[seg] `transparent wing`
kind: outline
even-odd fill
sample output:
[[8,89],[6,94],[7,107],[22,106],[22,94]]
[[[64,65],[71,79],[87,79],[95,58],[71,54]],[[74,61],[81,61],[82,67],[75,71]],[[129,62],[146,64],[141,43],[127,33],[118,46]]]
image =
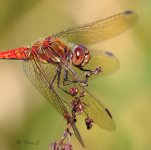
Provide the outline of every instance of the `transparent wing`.
[[[66,103],[64,99],[64,97],[60,97],[59,91],[55,90],[56,86],[50,90],[50,84],[54,76],[56,71],[54,66],[51,64],[47,64],[39,63],[38,60],[32,60],[28,61],[24,61],[23,65],[25,73],[29,79],[33,84],[38,91],[54,106],[59,113],[63,116],[68,113],[68,111],[65,105],[66,105]],[[78,130],[75,125],[75,124],[71,119],[70,123],[76,136],[78,140],[81,144],[83,147],[84,145],[84,143],[80,135]],[[58,84],[53,84],[56,85]]]
[[[34,59],[29,61],[24,61],[24,65],[23,63],[25,73],[30,80],[38,91],[50,102],[63,117],[65,113],[71,113],[71,107],[70,105],[73,98],[70,94],[67,94],[67,93],[71,87],[77,87],[79,91],[79,92],[83,91],[83,87],[81,87],[80,83],[76,83],[70,84],[67,86],[63,86],[62,84],[64,75],[62,72],[60,82],[61,86],[59,89],[57,86],[57,80],[54,82],[52,90],[50,92],[50,84],[52,80],[56,73],[56,69],[55,66],[49,63],[47,64],[38,62],[40,61],[34,57]],[[113,120],[110,113],[109,112],[98,100],[87,91],[86,92],[86,96],[82,98],[84,99],[82,101],[86,104],[86,108],[85,111],[88,115],[90,117],[94,120],[94,123],[103,128],[111,131],[115,129],[114,121]],[[70,122],[74,131],[75,134],[79,142],[84,146],[84,143],[76,127],[74,122]],[[73,81],[75,78],[69,70],[69,81]],[[85,113],[82,114],[85,115]]]
[[[82,99],[82,103],[83,101],[85,105],[86,104],[85,110],[86,114],[84,113],[83,114],[84,116],[88,115],[89,117],[93,119],[94,123],[100,127],[107,130],[112,131],[115,129],[115,125],[111,114],[107,108],[102,104],[101,104],[100,100],[96,99],[88,90],[84,89],[83,88],[79,83],[75,83],[77,84],[72,84],[71,83],[70,88],[72,87],[76,87],[79,91],[79,93],[83,91],[84,90],[86,94]],[[69,78],[70,80],[74,80],[72,76],[73,75],[69,73]],[[68,98],[67,100],[69,100]]]
[[83,101],[87,105],[86,110],[85,110],[89,117],[93,119],[94,123],[100,127],[110,131],[114,131],[115,129],[115,125],[111,114],[107,108],[103,106],[100,102],[100,100],[98,100],[88,91],[86,91],[86,95]]
[[127,11],[120,13],[104,19],[91,23],[82,26],[78,26],[73,28],[68,29],[57,34],[55,35],[58,37],[64,38],[68,39],[69,42],[72,42],[78,44],[93,44],[104,40],[109,39],[118,35],[122,33],[128,29],[134,24],[137,22],[138,18],[137,14],[135,12],[131,11]]
[[112,52],[108,51],[102,51],[90,50],[92,54],[92,56],[90,62],[84,67],[91,70],[92,70],[96,69],[93,67],[97,67],[100,66],[102,70],[102,73],[100,73],[100,76],[104,76],[109,75],[109,74],[114,72],[119,69],[120,64],[118,59]]
[[48,78],[44,71],[43,69],[42,71],[41,64],[37,62],[39,61],[32,60],[30,61],[24,61],[23,65],[24,69],[24,71],[26,75],[30,80],[38,91],[52,104],[61,115],[63,115],[65,113],[66,109],[62,103],[61,99],[59,99],[58,94],[57,96],[54,92],[50,92],[50,84],[49,79],[53,78],[53,77],[55,73],[55,67],[53,66],[52,65],[50,69],[52,74],[51,73],[49,78]]
[[[55,92],[50,92],[50,88],[49,87],[55,73],[55,67],[50,64],[38,63],[35,61],[26,61],[28,62],[24,62],[24,69],[27,76],[31,81],[34,85],[50,103],[55,107],[58,112],[62,115],[67,111],[71,112],[70,104],[73,98],[70,94],[67,94],[67,93],[71,87],[77,87],[80,93],[81,92],[83,91],[83,87],[78,83],[75,83],[64,86],[62,85],[63,79],[63,72],[62,74],[60,83],[62,87],[58,88],[57,85],[57,81],[54,82],[53,87],[53,88]],[[87,106],[85,111],[94,121],[94,123],[103,128],[109,130],[114,130],[115,126],[111,116],[108,110],[93,96],[87,91],[86,90],[86,95],[82,100],[86,105]],[[72,81],[75,79],[71,72],[69,72],[68,76],[70,81]],[[83,143],[79,134],[75,131],[80,142],[81,143]],[[85,114],[86,113],[82,114],[85,115]]]

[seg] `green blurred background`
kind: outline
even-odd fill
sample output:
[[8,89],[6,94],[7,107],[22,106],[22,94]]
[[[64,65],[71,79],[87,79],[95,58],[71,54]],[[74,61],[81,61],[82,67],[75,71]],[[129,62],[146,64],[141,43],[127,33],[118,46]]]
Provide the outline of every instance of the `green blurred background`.
[[[89,87],[90,91],[105,103],[109,108],[113,114],[116,125],[116,131],[112,133],[101,129],[95,126],[88,132],[83,124],[78,123],[77,125],[84,140],[86,146],[85,150],[151,150],[151,76],[151,20],[151,1],[147,0],[99,0],[61,0],[0,0],[0,50],[2,51],[22,46],[31,45],[34,41],[73,26],[94,21],[126,10],[131,9],[137,12],[139,16],[139,21],[132,29],[117,37],[107,41],[92,46],[97,49],[110,50],[117,55],[120,61],[120,69],[115,73],[103,78],[95,79],[89,83]],[[0,61],[0,150],[43,150],[48,149],[50,142],[59,139],[62,135],[65,124],[64,120],[55,110],[36,90],[28,80],[24,74],[21,61],[5,61]],[[73,137],[72,142],[75,150],[80,150],[84,149]]]

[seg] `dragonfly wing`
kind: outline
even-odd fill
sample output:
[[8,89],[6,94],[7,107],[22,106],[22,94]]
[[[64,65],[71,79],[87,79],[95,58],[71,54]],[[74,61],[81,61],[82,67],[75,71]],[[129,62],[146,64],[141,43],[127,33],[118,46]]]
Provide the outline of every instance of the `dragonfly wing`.
[[72,42],[78,44],[92,44],[108,39],[112,38],[122,33],[128,29],[134,24],[137,22],[138,18],[137,14],[135,12],[131,11],[126,11],[121,13],[120,13],[104,19],[91,23],[82,26],[78,26],[73,28],[68,29],[57,34],[55,35],[58,37],[64,38],[68,39],[69,42]]
[[[98,100],[87,90],[82,87],[80,83],[74,83],[70,85],[69,84],[70,88],[72,87],[76,87],[78,89],[79,93],[83,92],[84,90],[86,94],[81,100],[85,105],[85,110],[86,114],[84,113],[83,114],[84,116],[88,115],[92,120],[93,118],[94,123],[100,127],[110,131],[113,131],[115,129],[115,125],[111,114],[107,108]],[[69,71],[69,76],[68,76],[70,80],[73,80],[73,77],[71,73]],[[72,99],[70,98],[71,99],[66,99],[68,100]],[[71,102],[72,101],[68,102],[71,103]]]
[[54,66],[50,66],[52,67],[50,68],[52,72],[52,75],[51,73],[49,78],[49,79],[48,79],[44,71],[43,69],[42,71],[41,64],[37,62],[39,61],[32,60],[28,61],[24,61],[23,65],[24,69],[24,71],[26,75],[33,84],[38,91],[55,107],[58,112],[62,115],[64,114],[66,110],[63,104],[62,103],[61,99],[59,99],[58,94],[57,96],[54,92],[50,92],[50,84],[49,80],[50,78],[53,78],[53,76],[55,73],[55,68]]
[[[27,76],[31,81],[35,87],[56,109],[63,117],[65,113],[71,113],[71,102],[73,98],[68,92],[70,88],[75,87],[77,87],[78,91],[81,92],[84,90],[80,83],[74,83],[64,86],[62,84],[64,75],[62,72],[61,77],[60,84],[60,88],[57,87],[57,80],[54,82],[52,91],[50,91],[50,84],[54,76],[56,71],[55,67],[51,64],[47,64],[41,63],[34,59],[35,60],[25,61],[24,64],[24,69],[25,73]],[[85,111],[88,115],[90,117],[94,120],[94,123],[103,128],[112,131],[115,127],[114,122],[108,110],[91,94],[87,91],[84,92],[86,92],[86,96],[84,96],[82,101],[86,104],[86,108]],[[70,122],[70,123],[79,142],[84,146],[84,143],[73,121]],[[70,81],[74,81],[76,79],[75,78],[71,72],[69,71],[68,77]],[[82,114],[85,115],[85,113]]]
[[108,109],[101,104],[99,100],[98,100],[88,91],[86,91],[86,95],[83,100],[84,104],[85,102],[87,106],[85,110],[89,117],[93,119],[94,123],[100,127],[110,131],[114,131],[115,129],[115,125],[111,114]]
[[114,72],[119,69],[120,64],[118,59],[112,52],[108,51],[102,51],[90,50],[92,55],[90,62],[85,66],[85,69],[87,69],[93,70],[97,67],[99,66],[99,68],[100,66],[102,71],[99,76],[105,76],[109,74]]
[[[50,92],[50,84],[54,76],[56,71],[55,67],[51,64],[46,64],[38,62],[38,60],[31,60],[29,61],[24,61],[23,66],[24,66],[24,70],[26,75],[33,84],[38,91],[53,105],[60,114],[64,117],[64,114],[67,114],[69,109],[67,110],[66,106],[65,105],[67,104],[65,100],[63,99],[66,97],[60,96],[59,90],[62,91],[55,85],[58,85],[54,83],[54,86]],[[84,147],[84,143],[78,130],[72,119],[70,123],[72,127],[76,137],[83,147]],[[64,95],[67,95],[65,92]]]

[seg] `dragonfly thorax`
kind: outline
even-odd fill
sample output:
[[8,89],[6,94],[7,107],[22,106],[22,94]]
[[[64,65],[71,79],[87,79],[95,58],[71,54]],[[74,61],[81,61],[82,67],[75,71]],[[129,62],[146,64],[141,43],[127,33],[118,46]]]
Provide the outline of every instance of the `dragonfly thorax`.
[[72,58],[72,64],[77,67],[80,68],[84,67],[87,63],[88,65],[89,60],[90,62],[91,57],[90,53],[88,49],[82,45],[78,45],[74,46],[72,51],[72,55],[71,60]]
[[66,43],[60,39],[55,37],[47,37],[47,38],[41,41],[41,42],[39,41],[35,43],[32,47],[32,51],[36,54],[39,60],[44,63],[52,63],[54,64],[59,63],[63,63],[65,62],[67,57],[71,52],[71,51]]

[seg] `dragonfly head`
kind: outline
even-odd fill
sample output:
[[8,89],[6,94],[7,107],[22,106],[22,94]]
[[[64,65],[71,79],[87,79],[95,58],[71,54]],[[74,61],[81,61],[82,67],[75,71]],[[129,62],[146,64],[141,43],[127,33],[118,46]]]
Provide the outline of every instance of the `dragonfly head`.
[[80,68],[84,67],[89,61],[90,61],[91,57],[90,53],[88,49],[82,45],[77,45],[73,47],[72,60],[72,64],[77,67]]

